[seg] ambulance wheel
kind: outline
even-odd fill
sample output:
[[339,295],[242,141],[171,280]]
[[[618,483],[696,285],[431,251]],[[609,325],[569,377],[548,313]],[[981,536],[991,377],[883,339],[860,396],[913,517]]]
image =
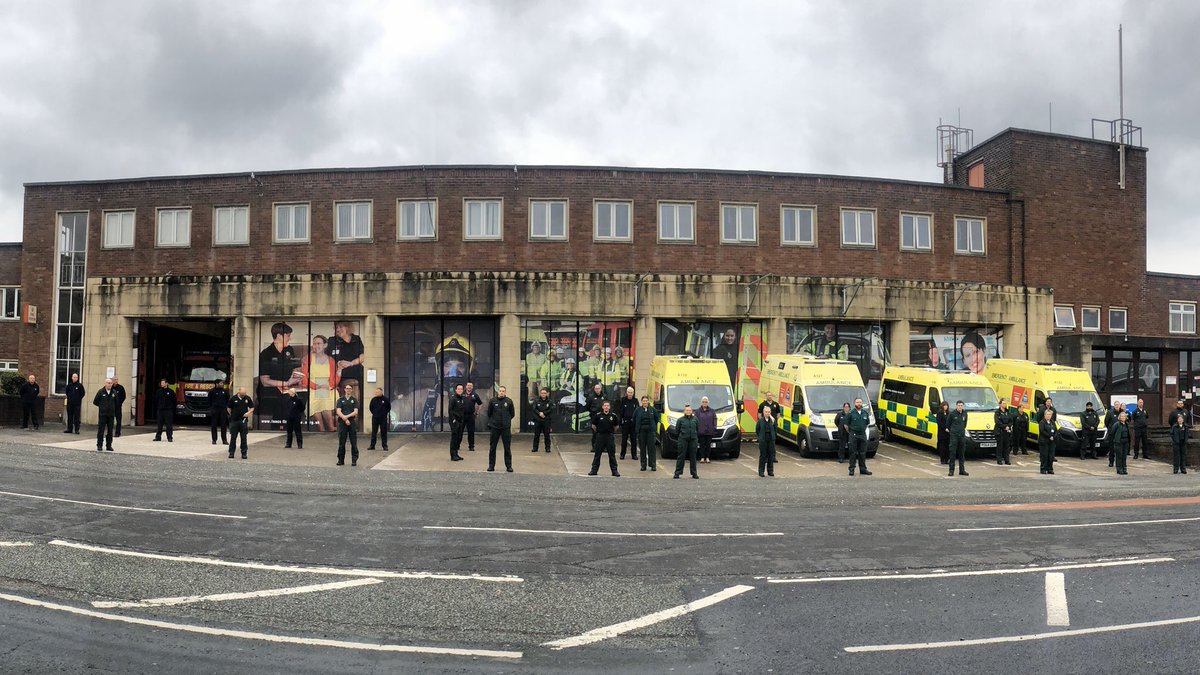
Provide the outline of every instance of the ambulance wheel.
[[796,444],[798,453],[803,457],[807,458],[811,456],[807,435],[802,431],[797,434]]
[[740,448],[729,451],[728,455],[731,460],[736,459],[740,457]]
[[892,436],[889,426],[886,423],[880,424],[881,438],[884,441],[890,441]]
[[866,457],[869,459],[873,459],[876,455],[876,451],[868,451]]

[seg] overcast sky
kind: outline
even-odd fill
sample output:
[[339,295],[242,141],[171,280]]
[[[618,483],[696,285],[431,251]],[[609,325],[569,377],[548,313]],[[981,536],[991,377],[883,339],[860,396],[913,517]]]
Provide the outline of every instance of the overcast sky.
[[[1143,128],[1149,155],[1149,267],[1161,271],[1199,273],[1200,211],[1195,204],[1200,175],[1200,51],[1200,2],[1087,0],[1023,2],[785,0],[778,2],[633,1],[359,2],[0,0],[0,241],[21,239],[23,182],[297,168],[439,163],[584,164],[777,170],[938,181],[935,128],[940,119],[973,128],[978,142],[1009,126],[1046,130],[1064,133],[1091,136],[1091,118],[1118,118],[1117,25],[1124,23],[1126,115]],[[1112,236],[1111,223],[1096,223],[1098,243]]]

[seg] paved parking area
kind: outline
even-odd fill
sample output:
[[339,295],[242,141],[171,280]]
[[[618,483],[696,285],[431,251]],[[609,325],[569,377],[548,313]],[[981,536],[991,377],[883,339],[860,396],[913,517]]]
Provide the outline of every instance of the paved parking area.
[[[423,434],[392,434],[389,452],[367,450],[369,435],[359,435],[360,459],[358,469],[465,472],[484,471],[487,465],[488,434],[478,433],[475,452],[467,451],[465,440],[461,452],[464,462],[449,461],[449,433]],[[555,435],[553,452],[530,453],[532,436],[515,435],[512,443],[515,473],[545,475],[587,475],[593,458],[586,435]],[[126,434],[114,443],[117,452],[198,460],[229,461],[225,445],[213,445],[208,430],[182,428],[176,431],[173,443],[152,441],[153,434],[138,429]],[[303,466],[332,466],[336,458],[337,438],[332,434],[308,434],[305,448],[284,449],[284,434],[276,432],[251,432],[250,437],[250,462]],[[1011,466],[1001,466],[984,459],[968,459],[968,480],[1022,477],[1050,480],[1073,476],[1113,475],[1105,459],[1085,460],[1061,455],[1056,463],[1057,476],[1040,476],[1037,452],[1031,449],[1029,455],[1016,455]],[[867,463],[874,476],[855,478],[867,481],[878,477],[897,478],[946,477],[947,471],[934,454],[921,447],[893,441],[882,444],[876,456]],[[789,445],[780,445],[777,451],[776,480],[838,477],[847,475],[847,465],[830,458],[803,458]],[[737,460],[722,456],[697,467],[702,479],[758,479],[758,444],[746,441]],[[47,432],[15,431],[15,435],[30,436],[19,440],[68,449],[95,451],[94,437],[85,430],[79,437]],[[676,461],[658,458],[658,472],[640,471],[640,464],[628,456],[618,462],[622,477],[641,479],[671,479]],[[1131,474],[1170,475],[1172,471],[1167,461],[1128,459]],[[600,465],[600,477],[610,476],[606,455]],[[503,472],[503,456],[497,456],[497,467]]]

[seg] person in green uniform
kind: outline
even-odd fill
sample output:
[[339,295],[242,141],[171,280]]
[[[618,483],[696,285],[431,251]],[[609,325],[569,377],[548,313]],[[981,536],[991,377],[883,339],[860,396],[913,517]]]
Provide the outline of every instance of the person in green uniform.
[[959,475],[965,477],[970,475],[965,471],[966,431],[968,420],[968,414],[964,409],[964,403],[961,399],[955,403],[955,409],[951,411],[948,418],[949,428],[949,453],[948,457],[949,467],[948,476],[955,476],[955,463],[957,459],[959,470]]
[[867,444],[867,430],[870,424],[870,414],[863,406],[863,399],[855,398],[855,408],[850,411],[846,420],[850,431],[849,450],[849,475],[854,476],[856,463],[861,475],[868,476],[873,474],[867,468],[866,462]]
[[1178,474],[1186,474],[1186,457],[1188,436],[1188,432],[1185,414],[1172,415],[1173,423],[1170,432],[1173,448],[1173,473]]
[[690,462],[691,477],[695,479],[699,478],[697,471],[697,453],[699,437],[698,422],[690,405],[685,405],[684,414],[676,424],[678,433],[677,444],[678,457],[673,478],[679,479],[683,471],[685,460]]
[[1130,432],[1128,424],[1128,413],[1123,410],[1119,413],[1116,424],[1111,431],[1112,437],[1112,451],[1115,455],[1116,474],[1127,475],[1127,458],[1130,446]]
[[758,441],[759,456],[758,475],[764,478],[764,469],[767,475],[774,477],[776,433],[776,419],[772,413],[772,408],[768,406],[763,406],[761,415],[756,424],[756,433]]
[[1041,474],[1054,475],[1053,466],[1055,458],[1057,427],[1052,410],[1048,407],[1043,409],[1042,418],[1039,422],[1039,455]]
[[356,437],[356,423],[358,415],[358,402],[353,395],[354,385],[347,384],[343,388],[344,395],[338,399],[335,405],[335,411],[338,422],[338,439],[337,466],[345,465],[346,444],[348,439],[351,449],[351,465],[356,467],[359,454]]
[[634,420],[634,425],[637,435],[638,444],[642,449],[640,461],[641,471],[649,470],[656,471],[656,436],[659,413],[652,407],[648,396],[641,396],[641,404],[635,413]]
[[1100,422],[1099,414],[1094,410],[1094,404],[1090,401],[1086,403],[1086,408],[1081,417],[1082,437],[1082,441],[1080,449],[1080,459],[1096,459],[1096,450],[1095,446]]

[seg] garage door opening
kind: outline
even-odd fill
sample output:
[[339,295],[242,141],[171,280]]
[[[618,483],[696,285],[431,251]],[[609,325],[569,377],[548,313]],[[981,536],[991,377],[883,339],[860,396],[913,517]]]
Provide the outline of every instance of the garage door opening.
[[193,424],[209,426],[208,392],[217,380],[227,381],[232,368],[231,345],[231,320],[151,322],[143,320],[138,322],[135,419],[138,425],[156,422],[155,392],[164,378],[175,395],[175,424]]

